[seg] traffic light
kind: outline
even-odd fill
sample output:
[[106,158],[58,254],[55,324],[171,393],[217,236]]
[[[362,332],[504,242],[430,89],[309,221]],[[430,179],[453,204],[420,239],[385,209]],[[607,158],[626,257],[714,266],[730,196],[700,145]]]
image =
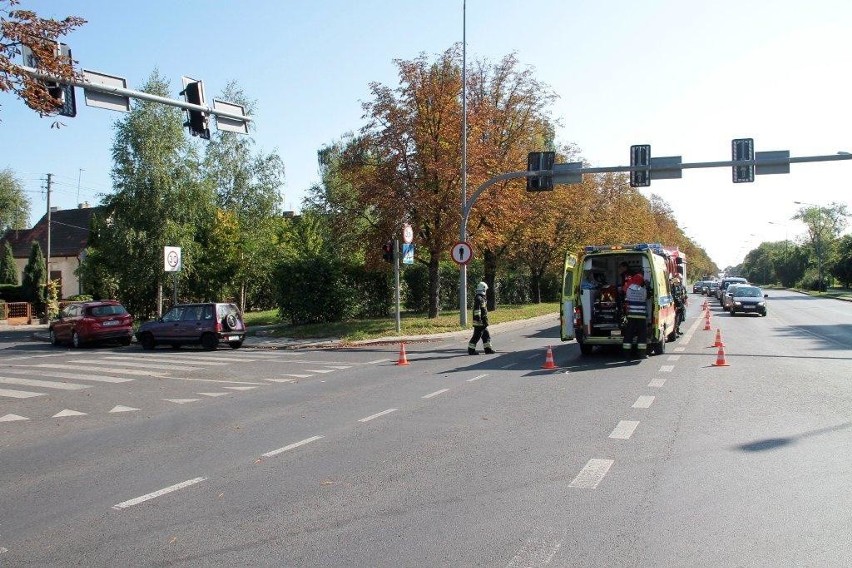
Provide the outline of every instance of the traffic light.
[[[41,79],[39,81],[46,89],[54,104],[55,109],[59,115],[69,117],[76,117],[76,105],[75,90],[73,85],[63,84],[58,82]],[[60,62],[73,66],[73,60],[70,48],[67,44],[61,43],[56,43],[54,48],[56,59]],[[40,62],[38,58],[29,46],[21,45],[21,52],[25,66],[39,68]]]
[[[755,156],[754,147],[754,142],[752,138],[736,139],[732,140],[732,161],[737,161],[754,160]],[[741,166],[732,166],[732,173],[733,183],[739,183],[754,182],[755,170],[755,165],[745,165]]]
[[[528,165],[527,172],[540,171],[552,171],[555,160],[555,152],[530,152],[528,155]],[[526,187],[527,191],[549,191],[553,190],[553,179],[551,174],[546,176],[531,176],[526,178],[527,182]]]
[[651,183],[650,171],[651,155],[651,149],[650,145],[632,145],[630,148],[630,167],[644,167],[649,168],[644,170],[630,170],[630,187],[648,187]]
[[393,241],[388,241],[382,245],[383,258],[386,262],[393,263],[394,259]]
[[[210,139],[210,135],[208,113],[197,110],[193,110],[187,109],[188,119],[183,126],[188,126],[191,134],[202,138],[208,140]],[[205,101],[203,85],[202,81],[190,81],[185,84],[185,88],[180,94],[184,96],[187,103],[201,106],[205,106]]]

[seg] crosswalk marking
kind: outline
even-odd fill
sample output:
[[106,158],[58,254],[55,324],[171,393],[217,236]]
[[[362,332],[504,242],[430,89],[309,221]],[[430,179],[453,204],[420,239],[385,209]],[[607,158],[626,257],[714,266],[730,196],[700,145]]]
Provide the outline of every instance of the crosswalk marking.
[[301,374],[294,374],[282,373],[281,376],[299,378],[308,378],[312,376],[313,375]]
[[226,386],[222,388],[233,390],[242,391],[250,390],[258,387],[254,386]]
[[69,383],[32,379],[28,379],[13,377],[4,377],[0,376],[0,384],[47,388],[62,390],[80,390],[90,388],[90,385],[82,385],[73,383]]
[[65,409],[52,416],[54,418],[66,417],[75,416],[84,416],[87,414],[85,413],[69,409]]
[[107,356],[103,359],[118,361],[140,361],[143,357],[145,361],[150,361],[156,363],[164,363],[179,364],[188,363],[192,365],[211,366],[220,366],[227,365],[227,362],[217,361],[210,361],[198,359],[191,359],[183,356],[165,357],[144,356],[140,357],[119,356]]
[[[116,364],[122,367],[140,368],[166,370],[165,371],[176,369],[175,365],[152,364],[144,362],[105,361],[93,359],[88,359],[84,360],[71,360],[69,363],[94,365],[98,366],[103,365],[114,365]],[[180,366],[180,371],[187,371],[198,370],[200,367]]]
[[30,398],[40,396],[44,396],[46,393],[40,393],[8,389],[0,389],[0,396],[12,398]]
[[[122,373],[140,376],[161,377],[166,373],[160,372],[153,372],[131,369],[124,369],[117,367],[111,367],[109,368],[100,368],[97,370],[112,373]],[[29,366],[33,367],[65,370],[92,371],[91,367],[67,364],[38,364]]]
[[274,382],[279,383],[295,383],[298,382],[294,379],[289,379],[271,378],[267,378],[266,381]]
[[118,405],[108,412],[113,413],[129,412],[138,410],[140,409],[121,405]]
[[332,369],[305,369],[305,370],[310,372],[323,374],[332,372],[334,370]]
[[14,421],[29,420],[29,418],[22,416],[14,414],[6,414],[0,418],[0,422],[9,422]]
[[221,392],[199,392],[201,393],[196,393],[203,396],[212,397],[226,396],[227,395],[231,393]]
[[31,375],[38,372],[37,376],[46,376],[58,378],[64,378],[74,380],[80,380],[110,383],[120,383],[133,381],[134,379],[130,378],[106,376],[69,373],[58,372],[60,371],[26,369],[16,368],[8,368],[3,370],[4,373]]
[[162,399],[169,402],[172,402],[178,404],[184,404],[197,401],[201,399]]

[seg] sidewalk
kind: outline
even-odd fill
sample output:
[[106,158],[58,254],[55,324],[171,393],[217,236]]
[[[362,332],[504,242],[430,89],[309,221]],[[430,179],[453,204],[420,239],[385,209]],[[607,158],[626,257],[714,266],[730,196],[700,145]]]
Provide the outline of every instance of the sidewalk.
[[[248,328],[243,348],[272,349],[287,349],[339,347],[343,345],[370,345],[404,343],[409,343],[442,339],[456,339],[466,345],[466,341],[472,333],[472,329],[435,334],[392,336],[349,342],[345,342],[339,338],[322,338],[300,339],[281,337],[272,337],[267,333],[275,326],[257,326]],[[5,325],[0,326],[0,332],[9,331],[19,332],[23,336],[26,332],[33,341],[49,341],[48,326],[44,324],[12,326]],[[554,313],[532,318],[491,325],[489,328],[496,331],[514,329],[552,320],[556,324],[558,324],[558,314]]]

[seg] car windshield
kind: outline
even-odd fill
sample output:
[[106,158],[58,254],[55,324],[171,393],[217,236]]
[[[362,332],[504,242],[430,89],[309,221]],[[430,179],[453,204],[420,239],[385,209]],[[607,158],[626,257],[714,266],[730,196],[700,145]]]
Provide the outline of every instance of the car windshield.
[[762,297],[762,292],[759,288],[751,287],[737,287],[735,295],[739,297]]

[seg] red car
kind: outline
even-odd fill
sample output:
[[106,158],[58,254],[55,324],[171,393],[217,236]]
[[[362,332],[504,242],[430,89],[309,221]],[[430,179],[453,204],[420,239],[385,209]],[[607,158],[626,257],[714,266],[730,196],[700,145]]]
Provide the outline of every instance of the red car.
[[119,302],[110,300],[75,303],[67,306],[61,311],[58,319],[52,322],[49,327],[50,341],[54,346],[66,342],[76,348],[88,343],[113,340],[123,345],[130,345],[133,334],[133,318]]

